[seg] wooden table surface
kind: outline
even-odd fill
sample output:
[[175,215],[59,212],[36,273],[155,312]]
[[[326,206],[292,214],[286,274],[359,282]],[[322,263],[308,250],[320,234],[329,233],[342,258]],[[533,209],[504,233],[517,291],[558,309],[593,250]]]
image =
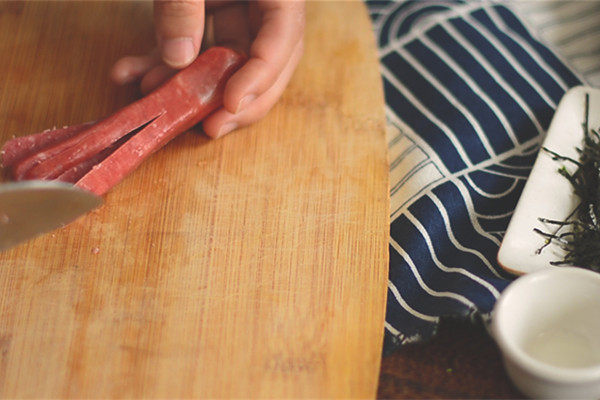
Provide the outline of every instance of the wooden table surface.
[[427,342],[405,346],[390,355],[383,356],[377,397],[381,399],[520,399],[525,398],[511,383],[503,368],[500,353],[496,345],[482,325],[466,320],[443,321],[437,334],[433,339]]

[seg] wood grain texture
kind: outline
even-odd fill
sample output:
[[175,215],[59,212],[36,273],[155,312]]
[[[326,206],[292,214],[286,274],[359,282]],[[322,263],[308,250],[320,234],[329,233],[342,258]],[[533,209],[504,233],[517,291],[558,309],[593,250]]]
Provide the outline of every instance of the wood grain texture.
[[[387,280],[388,182],[382,91],[370,24],[363,3],[308,2],[305,56],[284,96],[268,116],[258,124],[213,142],[197,131],[185,133],[154,155],[106,197],[103,207],[68,226],[0,254],[0,397],[375,397],[378,378]],[[134,100],[136,88],[116,88],[108,82],[109,67],[122,55],[144,53],[153,47],[152,12],[147,2],[0,2],[0,139],[39,131],[45,128],[97,119]]]

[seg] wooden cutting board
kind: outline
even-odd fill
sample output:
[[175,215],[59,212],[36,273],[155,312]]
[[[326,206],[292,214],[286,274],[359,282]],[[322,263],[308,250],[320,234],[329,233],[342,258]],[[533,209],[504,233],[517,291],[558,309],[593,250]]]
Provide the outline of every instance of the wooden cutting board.
[[[198,129],[182,135],[152,157],[107,196],[102,208],[61,229],[0,254],[0,397],[374,397],[379,372],[387,278],[388,178],[382,92],[370,22],[362,2],[307,2],[306,54],[282,100],[263,121],[220,140],[207,140]],[[147,2],[0,2],[0,139],[99,118],[136,99],[136,88],[117,88],[108,81],[109,67],[122,55],[143,53],[153,48],[152,10]]]

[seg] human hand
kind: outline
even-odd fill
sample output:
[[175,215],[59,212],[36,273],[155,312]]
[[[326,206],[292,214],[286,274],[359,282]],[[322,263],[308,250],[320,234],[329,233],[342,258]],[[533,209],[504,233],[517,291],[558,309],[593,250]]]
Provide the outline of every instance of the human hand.
[[146,56],[124,57],[115,64],[111,73],[112,79],[120,85],[139,80],[142,92],[147,93],[162,83],[180,69],[190,64],[198,55],[203,38],[209,37],[212,44],[231,48],[248,55],[248,60],[227,82],[223,98],[224,107],[216,111],[203,121],[203,128],[207,135],[214,138],[220,137],[236,129],[253,123],[265,116],[278,100],[286,87],[303,53],[304,11],[304,0],[254,0],[240,1],[190,0],[186,1],[168,0],[154,0],[154,11],[158,48]]

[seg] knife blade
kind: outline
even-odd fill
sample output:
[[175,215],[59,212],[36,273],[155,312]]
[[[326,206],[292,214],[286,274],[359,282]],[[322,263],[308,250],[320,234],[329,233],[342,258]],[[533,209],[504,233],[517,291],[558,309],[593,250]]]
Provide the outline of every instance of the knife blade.
[[0,184],[0,251],[7,249],[27,240],[65,225],[73,221],[82,215],[102,205],[102,198],[68,183],[53,181],[23,181],[11,183]]

